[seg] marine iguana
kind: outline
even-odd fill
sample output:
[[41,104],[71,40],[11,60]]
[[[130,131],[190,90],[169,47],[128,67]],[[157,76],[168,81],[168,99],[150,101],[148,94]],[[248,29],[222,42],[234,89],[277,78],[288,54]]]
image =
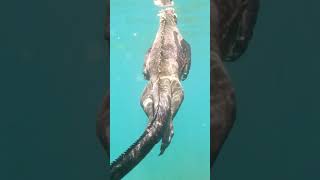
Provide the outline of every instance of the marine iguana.
[[160,154],[161,156],[170,143],[173,136],[173,124],[172,122],[183,100],[184,96],[183,89],[180,81],[186,79],[188,75],[191,63],[191,52],[190,45],[184,40],[177,27],[177,17],[173,8],[167,8],[159,12],[160,20],[160,25],[155,40],[145,56],[143,72],[145,79],[149,81],[143,92],[140,103],[145,112],[148,117],[149,121],[148,125],[144,132],[138,140],[112,163],[111,164],[111,179],[120,179],[136,166],[151,150],[155,144],[156,144],[162,139]]
[[[245,51],[252,36],[259,8],[259,0],[211,0],[211,66],[211,94],[210,98],[211,108],[211,158],[210,160],[212,168],[218,154],[232,127],[236,116],[235,97],[234,90],[227,72],[223,65],[223,61],[237,60]],[[97,126],[97,136],[107,152],[107,156],[109,156],[109,90],[104,99],[104,105],[101,113],[98,119]],[[105,39],[109,44],[109,19],[107,16],[105,26]],[[109,13],[109,0],[107,0],[107,10]]]

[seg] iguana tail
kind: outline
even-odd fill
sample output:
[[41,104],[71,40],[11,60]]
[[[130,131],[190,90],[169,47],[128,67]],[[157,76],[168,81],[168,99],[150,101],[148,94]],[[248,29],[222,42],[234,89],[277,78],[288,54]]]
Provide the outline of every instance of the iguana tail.
[[155,113],[153,121],[150,122],[145,130],[138,140],[134,143],[121,155],[111,164],[111,180],[118,180],[124,177],[128,173],[137,165],[138,165],[151,150],[160,140],[162,136],[165,125],[170,111],[169,100],[167,97],[161,95],[161,88],[159,88],[159,101],[157,109]]

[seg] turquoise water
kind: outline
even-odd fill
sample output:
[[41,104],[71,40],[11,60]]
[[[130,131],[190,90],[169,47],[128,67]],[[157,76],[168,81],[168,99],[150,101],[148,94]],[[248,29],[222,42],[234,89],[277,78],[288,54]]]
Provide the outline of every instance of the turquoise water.
[[[160,180],[190,180],[198,179],[203,180],[210,179],[210,125],[210,100],[209,102],[210,78],[209,36],[210,34],[209,27],[210,21],[209,0],[200,0],[196,1],[186,0],[182,1],[176,0],[175,5],[176,12],[178,16],[178,26],[183,36],[191,46],[192,56],[192,63],[188,79],[182,82],[185,94],[185,98],[174,120],[175,135],[170,145],[164,154],[159,157],[160,145],[155,146],[151,153],[134,169],[123,179],[131,180],[143,180],[147,179]],[[145,53],[154,40],[158,28],[159,18],[157,15],[159,8],[154,5],[152,0],[123,0],[121,1],[111,0],[111,15],[110,33],[111,39],[110,56],[111,114],[111,161],[113,160],[123,152],[141,135],[147,124],[147,118],[143,110],[140,105],[140,100],[141,94],[147,82],[143,79],[142,70]]]

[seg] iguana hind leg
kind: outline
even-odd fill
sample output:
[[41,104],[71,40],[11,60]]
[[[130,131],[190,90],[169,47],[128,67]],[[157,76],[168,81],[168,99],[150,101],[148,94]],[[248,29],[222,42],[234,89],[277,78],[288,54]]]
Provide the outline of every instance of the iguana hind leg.
[[170,144],[174,134],[173,121],[174,118],[181,105],[184,98],[184,95],[182,87],[179,81],[177,80],[173,80],[171,84],[171,91],[172,95],[171,100],[171,111],[170,118],[168,119],[166,127],[164,131],[162,139],[161,150],[160,155],[164,153],[165,150],[169,145]]

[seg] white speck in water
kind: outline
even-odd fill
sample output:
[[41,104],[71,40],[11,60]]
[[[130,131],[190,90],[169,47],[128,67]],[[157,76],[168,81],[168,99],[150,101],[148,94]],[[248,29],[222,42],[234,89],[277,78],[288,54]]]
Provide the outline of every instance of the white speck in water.
[[136,32],[132,34],[134,35],[132,36],[135,36],[136,38],[137,34]]
[[117,39],[119,40],[120,38],[118,35]]

